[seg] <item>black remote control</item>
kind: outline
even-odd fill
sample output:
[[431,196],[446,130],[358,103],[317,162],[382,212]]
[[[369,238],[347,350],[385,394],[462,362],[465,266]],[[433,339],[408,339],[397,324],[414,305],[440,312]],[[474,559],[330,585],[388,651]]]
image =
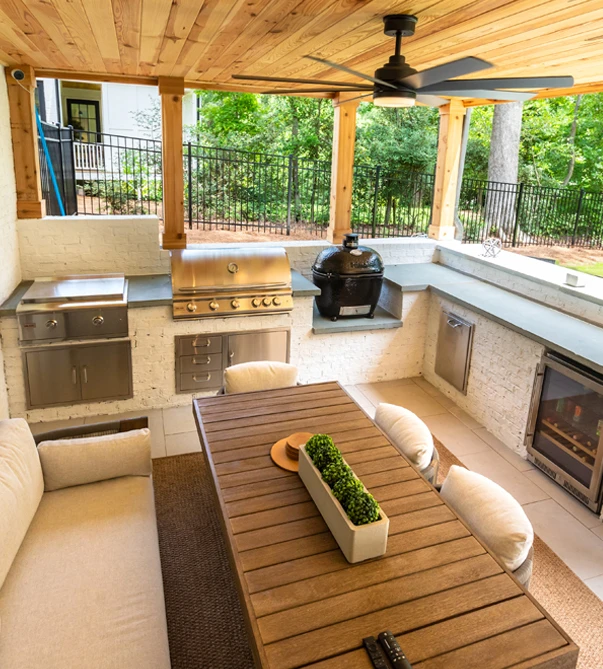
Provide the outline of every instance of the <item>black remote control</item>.
[[392,633],[389,631],[383,631],[378,637],[380,643],[394,669],[412,669],[411,665]]
[[363,644],[369,656],[373,666],[376,669],[389,669],[386,660],[385,656],[374,636],[370,636],[363,639]]

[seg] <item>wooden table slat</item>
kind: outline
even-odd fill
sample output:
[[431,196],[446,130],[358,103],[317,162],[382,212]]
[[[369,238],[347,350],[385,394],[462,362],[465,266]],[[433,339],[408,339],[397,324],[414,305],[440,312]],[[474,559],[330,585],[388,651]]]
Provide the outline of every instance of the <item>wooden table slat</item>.
[[[399,637],[415,669],[574,669],[578,651],[573,643],[471,533],[448,506],[335,381],[311,385],[195,400],[193,407],[209,468],[257,666],[266,669],[370,669],[371,664],[360,643],[363,637],[389,628]],[[277,468],[268,455],[274,442],[298,431],[330,434],[357,475],[374,495],[391,521],[386,556],[353,565],[346,561],[297,474]]]

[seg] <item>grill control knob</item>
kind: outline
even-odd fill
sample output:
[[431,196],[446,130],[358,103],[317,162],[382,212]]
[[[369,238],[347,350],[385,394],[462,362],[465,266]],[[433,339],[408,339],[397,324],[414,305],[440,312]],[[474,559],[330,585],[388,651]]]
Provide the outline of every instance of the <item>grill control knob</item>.
[[239,300],[235,299],[234,298],[231,302],[231,305],[233,309],[237,309],[240,307],[240,303]]
[[49,329],[54,329],[57,327],[58,323],[56,320],[52,319],[47,321],[46,320],[45,326]]
[[276,296],[275,296],[272,301],[275,306],[277,306],[281,305],[282,302],[280,297]]
[[209,304],[209,308],[213,311],[217,310],[219,307],[219,303],[216,302],[218,301],[212,300]]
[[269,306],[273,303],[272,302],[271,298],[267,297],[266,296],[263,300],[263,302],[264,306],[268,307]]
[[261,299],[259,298],[253,298],[252,301],[252,306],[257,308],[258,307],[261,305]]
[[188,303],[186,307],[189,312],[194,312],[197,310],[197,306],[193,303]]
[[92,320],[93,325],[99,327],[97,326],[101,326],[104,322],[104,318],[101,316],[94,316]]

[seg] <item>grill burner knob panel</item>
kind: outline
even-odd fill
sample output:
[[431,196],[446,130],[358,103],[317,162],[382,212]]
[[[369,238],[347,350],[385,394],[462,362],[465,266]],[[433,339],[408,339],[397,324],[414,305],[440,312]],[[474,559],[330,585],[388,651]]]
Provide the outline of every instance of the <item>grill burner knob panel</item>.
[[234,298],[231,302],[231,305],[233,309],[237,309],[240,308],[240,304],[239,300],[235,299]]
[[104,318],[101,316],[94,316],[92,320],[93,325],[99,327],[97,326],[101,326],[104,322]]
[[209,307],[212,311],[216,311],[219,307],[219,303],[216,301],[214,300],[209,303]]
[[267,297],[266,296],[263,300],[263,303],[265,307],[271,306],[272,302],[271,298]]
[[254,298],[252,301],[252,306],[257,308],[258,307],[261,305],[261,300],[258,298]]
[[57,327],[58,323],[56,320],[52,319],[47,321],[46,320],[45,327],[49,329],[54,329]]
[[197,306],[193,303],[188,303],[186,309],[187,307],[187,311],[191,312],[195,312],[197,310]]
[[272,301],[275,306],[277,306],[281,305],[281,301],[280,297],[276,296],[277,297],[274,297]]

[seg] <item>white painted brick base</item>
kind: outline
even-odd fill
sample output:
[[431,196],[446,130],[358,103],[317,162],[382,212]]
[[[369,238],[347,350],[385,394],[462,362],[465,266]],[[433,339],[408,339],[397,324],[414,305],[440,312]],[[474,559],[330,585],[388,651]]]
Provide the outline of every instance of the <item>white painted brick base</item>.
[[[423,374],[426,379],[484,426],[504,443],[522,456],[526,454],[524,441],[536,368],[544,351],[541,345],[452,302],[431,294],[425,350]],[[443,308],[475,324],[469,380],[466,395],[458,391],[436,375],[434,370],[440,313]]]

